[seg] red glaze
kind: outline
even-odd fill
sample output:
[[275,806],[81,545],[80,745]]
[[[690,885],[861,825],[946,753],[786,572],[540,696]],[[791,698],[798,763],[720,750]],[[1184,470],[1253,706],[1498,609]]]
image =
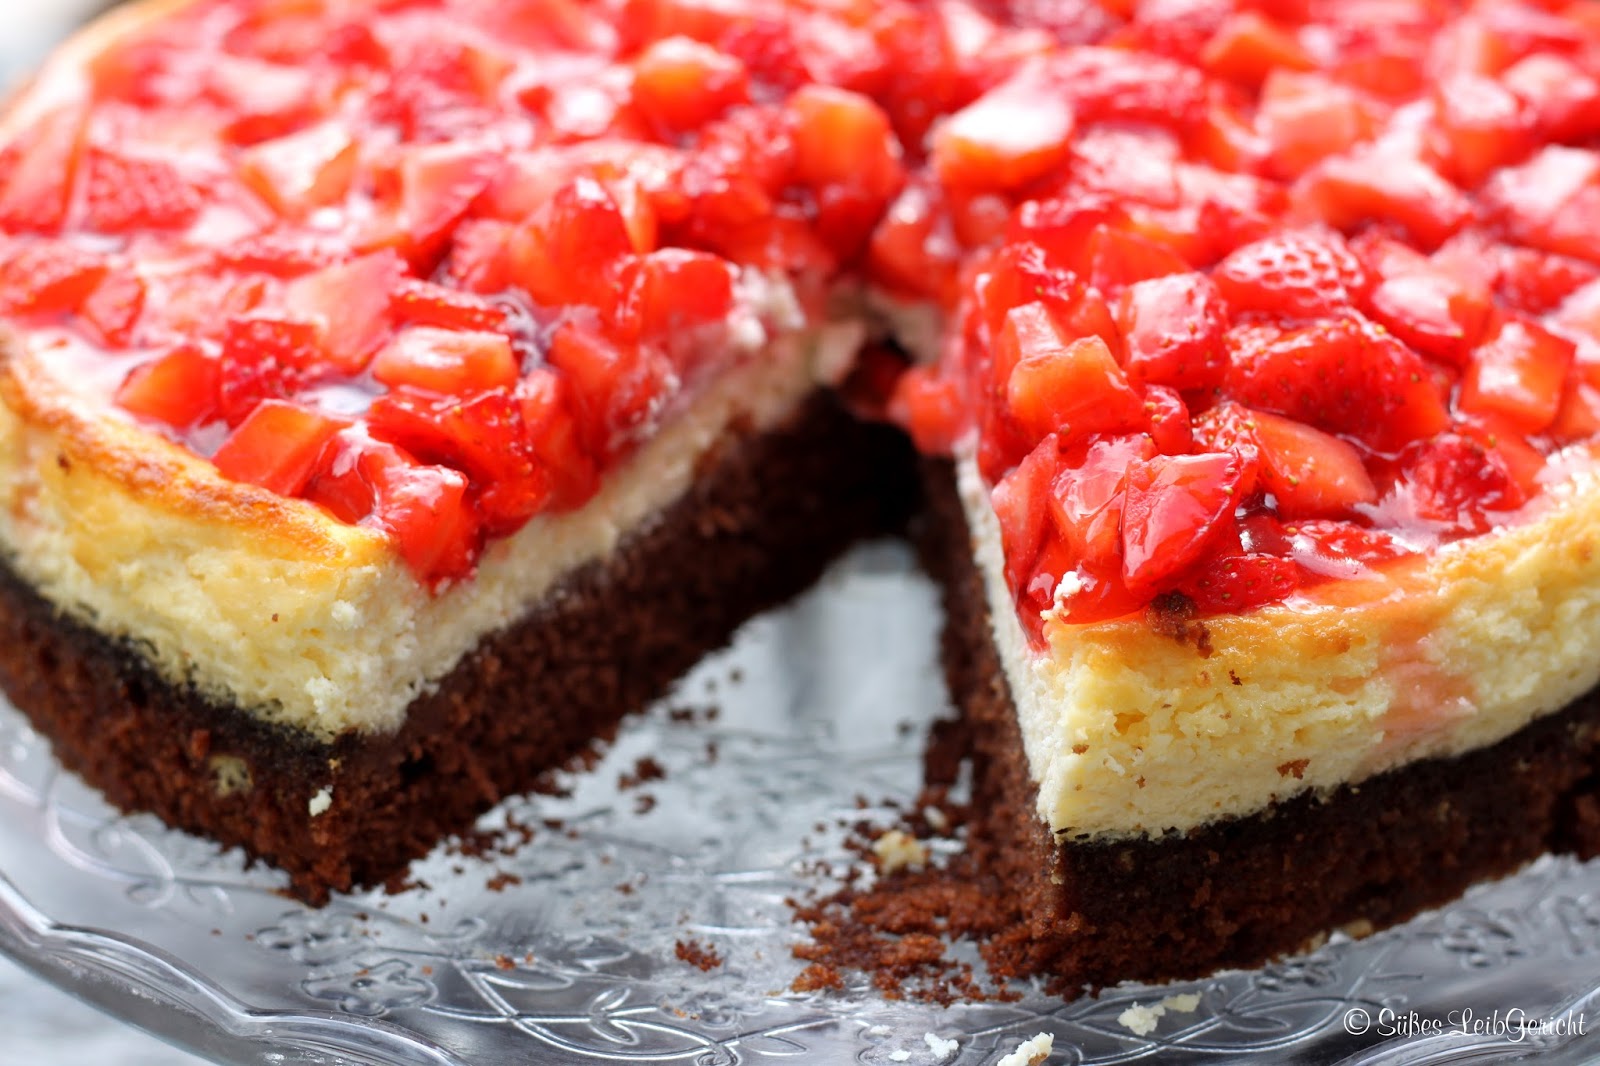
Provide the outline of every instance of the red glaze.
[[744,271],[778,271],[813,295],[840,278],[941,305],[950,329],[940,361],[880,383],[874,399],[934,453],[973,445],[1001,522],[1007,577],[1030,635],[1047,609],[1072,622],[1117,617],[1176,593],[1205,613],[1247,610],[1356,570],[1502,525],[1535,496],[1546,456],[1600,430],[1600,20],[1550,6],[1287,3],[1077,4],[1049,19],[983,3],[641,0],[524,4],[205,0],[99,56],[92,104],[57,102],[0,146],[0,307],[14,325],[72,329],[128,369],[115,402],[183,443],[215,445],[218,469],[389,533],[423,580],[435,584],[469,574],[483,544],[546,510],[573,508],[730,358]]

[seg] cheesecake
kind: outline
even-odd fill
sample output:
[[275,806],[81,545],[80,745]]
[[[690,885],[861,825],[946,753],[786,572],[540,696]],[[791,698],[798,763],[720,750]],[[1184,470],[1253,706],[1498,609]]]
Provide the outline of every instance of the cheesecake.
[[1600,24],[1584,9],[1409,4],[1162,7],[660,0],[601,2],[157,0],[107,16],[54,56],[0,122],[0,494],[0,682],[69,766],[123,808],[149,811],[283,868],[304,900],[386,880],[497,802],[581,755],[758,611],[798,592],[856,539],[908,530],[947,597],[946,672],[972,742],[976,863],[1021,918],[984,948],[996,973],[1047,975],[1062,991],[1253,964],[1344,925],[1392,923],[1552,848],[1595,849],[1593,689],[1599,681],[1600,267],[1588,239],[1600,217]]

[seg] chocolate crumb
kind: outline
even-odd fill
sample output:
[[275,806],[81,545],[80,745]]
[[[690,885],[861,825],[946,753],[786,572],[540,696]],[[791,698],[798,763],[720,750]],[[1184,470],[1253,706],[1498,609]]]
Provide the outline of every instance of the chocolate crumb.
[[718,968],[724,963],[719,953],[712,947],[695,940],[680,940],[675,943],[675,951],[677,958],[703,971],[708,971]]

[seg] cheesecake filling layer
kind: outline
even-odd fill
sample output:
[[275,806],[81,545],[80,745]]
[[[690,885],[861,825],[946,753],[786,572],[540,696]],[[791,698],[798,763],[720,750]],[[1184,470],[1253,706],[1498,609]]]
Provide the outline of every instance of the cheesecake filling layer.
[[74,460],[71,435],[31,424],[0,404],[0,471],[5,471],[0,533],[12,566],[47,598],[106,633],[131,640],[170,681],[192,683],[209,696],[324,739],[349,731],[390,732],[403,723],[406,707],[484,638],[521,618],[576,568],[607,556],[624,537],[643,528],[692,484],[699,460],[738,431],[763,431],[781,425],[820,384],[835,382],[861,340],[858,328],[842,325],[780,336],[719,377],[606,478],[597,495],[575,511],[540,515],[515,534],[490,545],[473,578],[430,593],[374,531],[339,524],[299,501],[281,501],[320,522],[321,544],[297,543],[267,522],[250,531],[151,488],[112,477]]
[[1591,471],[1549,490],[1547,512],[1522,525],[1439,549],[1424,562],[1360,580],[1335,582],[1279,606],[1196,622],[1146,616],[1088,626],[1046,621],[1047,648],[1031,648],[1005,583],[998,522],[974,462],[969,455],[957,461],[959,488],[987,593],[993,636],[1015,704],[1041,820],[1066,839],[1133,837],[1188,830],[1225,818],[1248,816],[1304,791],[1323,792],[1420,759],[1452,756],[1491,745],[1581,696],[1600,681],[1600,502]]

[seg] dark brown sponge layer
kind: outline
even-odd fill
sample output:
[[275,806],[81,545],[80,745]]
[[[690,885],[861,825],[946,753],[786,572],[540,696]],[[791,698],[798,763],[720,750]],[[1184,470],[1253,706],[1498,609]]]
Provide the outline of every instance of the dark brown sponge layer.
[[[321,743],[163,681],[136,649],[59,612],[6,566],[0,568],[0,686],[51,743],[59,760],[124,810],[150,811],[172,825],[217,839],[288,871],[295,895],[315,903],[333,892],[384,882],[508,795],[532,789],[546,772],[571,760],[663,691],[705,654],[722,646],[745,619],[806,589],[842,550],[861,538],[900,530],[913,505],[915,478],[909,444],[893,429],[856,421],[830,396],[818,394],[783,429],[735,435],[702,461],[693,489],[606,559],[574,572],[522,622],[485,640],[431,694],[414,702],[399,733]],[[314,818],[309,801],[330,785],[332,806]],[[219,782],[238,783],[247,772],[250,787],[230,791]]]
[[1047,974],[1062,993],[1120,982],[1198,977],[1221,967],[1248,967],[1297,949],[1325,931],[1364,921],[1381,928],[1453,899],[1477,881],[1504,875],[1549,850],[1600,854],[1600,696],[1593,694],[1484,750],[1405,766],[1320,798],[1304,795],[1256,816],[1227,820],[1184,834],[1108,843],[1058,842],[1036,812],[1036,798],[1008,686],[993,644],[986,601],[949,463],[928,461],[923,476],[928,513],[918,535],[926,566],[943,585],[947,616],[942,657],[975,764],[974,820],[968,838],[980,875],[1009,895],[1015,918],[1009,930],[986,941],[984,955],[999,975]]

